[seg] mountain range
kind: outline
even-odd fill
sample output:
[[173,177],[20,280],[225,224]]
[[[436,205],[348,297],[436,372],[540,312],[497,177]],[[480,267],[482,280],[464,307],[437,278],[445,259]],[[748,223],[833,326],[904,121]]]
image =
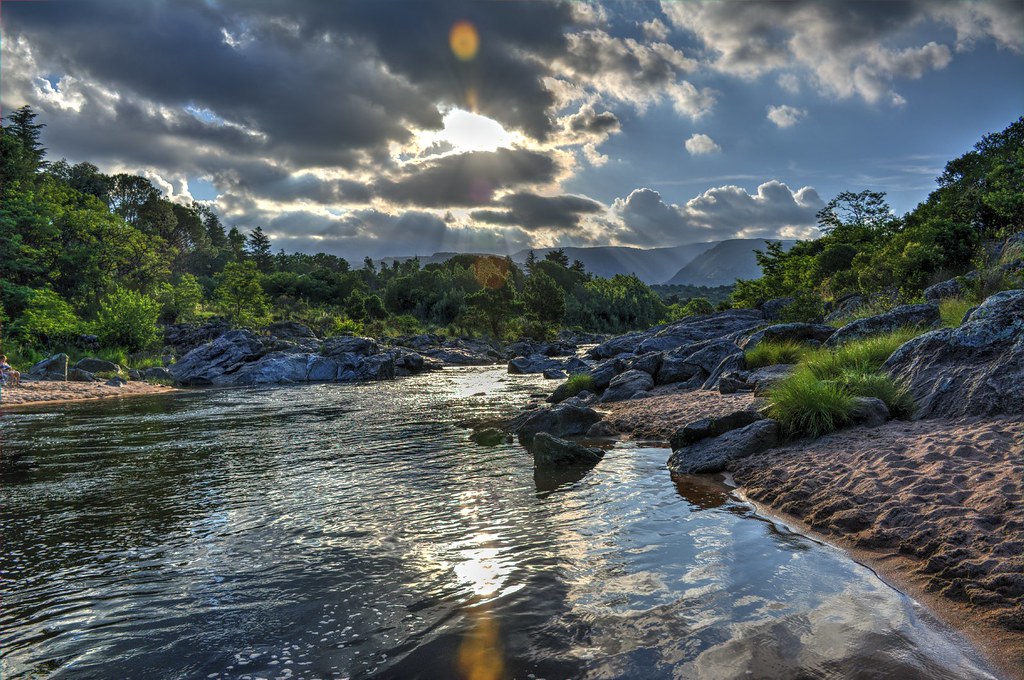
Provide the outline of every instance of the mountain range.
[[[730,285],[738,278],[746,279],[757,278],[761,274],[753,251],[766,249],[767,240],[762,239],[732,239],[724,241],[696,243],[648,249],[616,246],[566,247],[562,249],[570,261],[579,259],[590,273],[606,278],[619,274],[635,274],[647,284],[677,284],[711,286]],[[440,252],[427,256],[419,256],[421,265],[443,262],[458,253]],[[524,265],[530,251],[526,248],[511,255],[513,261]],[[536,258],[542,258],[554,248],[533,249]],[[394,261],[407,261],[410,257],[383,258],[382,262],[389,265]],[[796,241],[783,241],[783,247],[788,250]]]

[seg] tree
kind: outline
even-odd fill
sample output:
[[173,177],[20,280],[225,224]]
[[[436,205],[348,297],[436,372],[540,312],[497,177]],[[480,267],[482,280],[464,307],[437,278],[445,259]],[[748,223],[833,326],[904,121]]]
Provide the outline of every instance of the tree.
[[232,227],[227,234],[228,249],[232,261],[236,262],[240,262],[245,259],[246,254],[245,247],[245,238],[236,227]]
[[365,318],[369,320],[379,320],[387,317],[387,312],[381,299],[378,295],[370,295],[365,298],[364,302]]
[[563,248],[558,248],[548,252],[545,256],[545,260],[557,263],[564,267],[568,268],[570,265],[569,259]]
[[73,308],[50,287],[34,290],[29,298],[27,307],[14,324],[13,334],[31,343],[40,342],[49,347],[58,342],[69,340],[79,332],[81,322],[75,314]]
[[537,260],[535,252],[531,249],[528,253],[525,264],[528,273],[532,273],[533,268]]
[[526,311],[544,324],[557,325],[561,323],[565,315],[565,295],[563,291],[553,279],[541,271],[537,271],[527,279],[523,295]]
[[271,243],[269,237],[265,234],[260,226],[256,226],[249,234],[246,240],[246,251],[249,256],[256,265],[257,269],[264,273],[270,273],[273,269],[273,256],[271,250]]
[[578,259],[574,259],[570,268],[573,271],[583,276],[587,274],[585,265],[582,261]]
[[139,351],[151,345],[157,338],[156,322],[160,311],[159,303],[147,295],[118,286],[101,300],[96,326],[96,334],[105,346],[122,347],[131,352]]
[[836,196],[816,214],[820,230],[827,234],[837,230],[846,231],[854,230],[883,231],[892,225],[895,216],[885,199],[885,193],[866,190],[858,193],[846,191]]
[[9,124],[5,130],[20,146],[25,155],[28,169],[34,174],[46,166],[45,157],[46,151],[40,143],[40,137],[41,131],[45,124],[39,124],[35,122],[37,115],[29,106],[25,105],[17,109],[7,117]]
[[148,179],[139,176],[124,174],[113,175],[110,179],[110,185],[107,196],[108,205],[111,211],[120,216],[131,225],[138,227],[140,222],[140,216],[145,205],[160,198],[160,193]]
[[261,285],[261,276],[254,263],[250,261],[228,263],[223,271],[217,290],[217,298],[225,306],[229,317],[236,325],[260,326],[266,320],[268,301]]

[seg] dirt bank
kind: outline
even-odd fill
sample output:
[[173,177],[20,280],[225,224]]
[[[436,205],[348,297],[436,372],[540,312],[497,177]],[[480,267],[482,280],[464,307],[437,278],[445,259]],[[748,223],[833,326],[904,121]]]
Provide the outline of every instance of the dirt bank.
[[20,386],[4,386],[0,395],[0,407],[4,408],[81,401],[119,397],[142,396],[175,392],[175,388],[138,381],[132,381],[119,387],[110,386],[101,382],[23,381]]

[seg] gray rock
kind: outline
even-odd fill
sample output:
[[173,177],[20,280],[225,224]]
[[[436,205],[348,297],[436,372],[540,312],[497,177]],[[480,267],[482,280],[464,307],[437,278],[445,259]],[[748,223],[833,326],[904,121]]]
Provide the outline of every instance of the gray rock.
[[718,384],[721,376],[725,374],[744,370],[746,367],[745,357],[743,351],[739,351],[725,357],[721,362],[711,373],[701,386],[704,389],[718,389]]
[[627,334],[607,341],[590,350],[590,356],[599,359],[614,357],[623,354],[645,354],[649,352],[663,352],[705,341],[751,331],[763,322],[764,316],[759,310],[736,309],[703,316],[691,317],[644,331]]
[[719,378],[718,389],[721,394],[732,394],[743,391],[749,391],[754,388],[746,382],[750,374],[746,371],[731,371],[724,374]]
[[861,295],[853,294],[842,297],[838,300],[833,308],[823,320],[827,323],[831,323],[847,316],[867,302],[867,298]]
[[598,396],[586,390],[584,390],[575,395],[557,403],[561,403],[566,405],[570,405],[584,407],[592,405],[598,401]]
[[779,364],[764,367],[750,371],[747,379],[747,383],[754,391],[754,396],[761,396],[765,394],[781,381],[789,377],[796,369],[796,365],[788,364]]
[[173,380],[173,376],[167,368],[161,367],[150,367],[140,371],[140,379],[151,380],[155,379],[164,380]]
[[602,415],[589,408],[564,404],[560,404],[549,408],[536,409],[520,416],[510,424],[510,430],[517,435],[520,443],[526,445],[532,442],[537,433],[544,432],[560,437],[584,435],[593,424],[601,420]]
[[590,466],[598,463],[603,457],[604,453],[602,449],[586,447],[580,444],[555,437],[541,431],[536,435],[531,446],[535,467],[542,467]]
[[960,278],[954,278],[932,285],[925,289],[923,293],[924,297],[928,302],[937,303],[944,299],[962,297],[966,292]]
[[69,359],[68,355],[64,353],[60,353],[54,355],[35,364],[29,371],[29,376],[36,379],[45,380],[62,381],[67,380]]
[[306,382],[307,366],[310,355],[304,354],[291,354],[274,352],[242,366],[237,370],[215,377],[211,382],[216,385],[233,386],[289,383]]
[[780,440],[780,428],[776,421],[764,418],[742,428],[729,431],[717,437],[708,438],[674,451],[668,461],[669,468],[675,473],[688,474],[721,472],[732,462],[766,450],[778,444]]
[[359,337],[355,336],[336,336],[323,341],[320,350],[320,354],[329,357],[333,357],[343,354],[353,354],[361,356],[367,356],[376,354],[380,351],[376,341],[370,338]]
[[769,326],[752,334],[738,344],[745,351],[750,351],[763,341],[774,342],[792,341],[799,342],[815,341],[819,343],[824,342],[836,332],[834,327],[822,324],[798,323],[788,323]]
[[396,378],[395,354],[385,352],[383,353],[363,358],[353,370],[344,372],[339,375],[339,380],[354,380],[358,381],[377,380],[388,380]]
[[587,438],[600,438],[617,436],[618,432],[611,426],[607,422],[602,420],[596,423],[589,428],[586,434]]
[[653,352],[629,358],[623,357],[626,370],[638,370],[647,373],[653,377],[658,373],[662,362],[662,354],[658,352]]
[[721,436],[727,432],[745,427],[764,418],[761,414],[751,410],[738,410],[721,416],[701,419],[688,424],[671,435],[669,440],[670,446],[674,450],[689,446],[704,439]]
[[942,329],[924,334],[899,347],[885,363],[884,369],[909,389],[917,404],[915,418],[1010,414],[1024,414],[1024,289],[999,292],[985,300],[958,328]]
[[568,376],[564,371],[557,369],[545,369],[542,374],[545,379],[556,380],[565,380]]
[[936,324],[940,318],[938,305],[930,304],[904,305],[883,314],[857,320],[839,329],[823,344],[827,347],[834,347],[850,341],[859,339],[882,333],[892,332],[905,327],[927,327]]
[[649,391],[655,384],[650,374],[637,370],[628,370],[618,375],[612,379],[608,387],[602,395],[600,401],[604,403],[629,399],[636,393],[642,391]]
[[84,358],[75,363],[71,368],[79,369],[91,373],[99,373],[103,372],[120,373],[122,369],[118,364],[101,359],[89,357],[90,358]]
[[100,380],[93,373],[77,368],[69,368],[67,374],[67,381],[86,382],[96,382]]
[[267,349],[262,338],[248,330],[234,330],[221,335],[211,342],[196,347],[169,368],[174,380],[181,384],[192,385],[231,384],[230,376],[247,364],[257,361],[267,353]]
[[309,327],[297,322],[289,321],[282,321],[271,323],[266,330],[272,335],[284,340],[317,340],[317,336]]
[[308,354],[306,357],[305,376],[303,380],[313,382],[325,382],[337,380],[340,370],[340,363],[335,359],[314,354]]
[[462,366],[485,365],[490,365],[496,363],[496,359],[490,356],[477,353],[466,349],[448,348],[430,348],[420,351],[423,356],[439,361],[444,365]]
[[542,373],[547,370],[561,370],[565,363],[558,359],[552,358],[542,354],[533,354],[528,356],[523,356],[517,357],[509,361],[508,366],[508,373],[513,374],[531,374]]
[[891,418],[891,414],[885,402],[880,399],[871,397],[854,397],[855,404],[850,414],[850,420],[851,424],[855,424],[864,425],[870,427],[876,427],[888,422]]
[[104,385],[108,386],[117,387],[121,387],[127,384],[126,380],[120,377],[113,377],[105,382]]
[[795,302],[795,298],[791,297],[782,297],[770,300],[761,304],[760,309],[766,320],[771,321],[775,321],[779,320],[783,309]]
[[625,370],[625,364],[621,359],[613,358],[600,363],[585,373],[594,379],[594,389],[599,392],[605,390],[610,384],[614,377]]
[[134,369],[128,369],[128,376],[129,380],[136,381],[144,380],[141,371]]
[[199,326],[192,324],[175,324],[166,326],[164,333],[164,344],[175,349],[175,353],[181,356],[204,344],[211,342],[230,330],[230,326],[225,322],[219,321],[209,323]]

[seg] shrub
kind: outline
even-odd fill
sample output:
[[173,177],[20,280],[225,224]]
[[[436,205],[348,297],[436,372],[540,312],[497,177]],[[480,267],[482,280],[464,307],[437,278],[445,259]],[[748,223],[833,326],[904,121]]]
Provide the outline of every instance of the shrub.
[[763,341],[751,350],[745,353],[745,360],[748,368],[753,369],[776,364],[796,364],[812,350],[799,342],[791,340],[783,340],[781,341]]
[[797,322],[807,322],[812,323],[819,322],[823,314],[823,301],[817,294],[806,292],[796,294],[794,301],[782,308],[779,313],[780,319],[784,323]]
[[157,338],[156,322],[160,311],[160,306],[155,300],[144,294],[119,287],[101,300],[96,326],[96,333],[102,343],[108,346],[123,347],[130,351],[137,351],[151,345]]
[[969,310],[975,306],[973,302],[969,300],[961,298],[948,298],[940,301],[939,305],[941,322],[944,327],[957,327],[961,324],[964,317]]
[[29,344],[42,343],[50,348],[57,342],[68,341],[81,331],[81,323],[70,305],[54,291],[49,288],[43,288],[32,292],[25,310],[15,323],[13,329],[14,335],[24,339]]
[[587,374],[578,373],[570,376],[566,382],[565,387],[567,398],[574,396],[585,390],[593,392],[595,387],[595,381],[593,377]]
[[912,417],[915,407],[914,400],[910,393],[890,376],[882,373],[866,373],[858,371],[845,371],[842,376],[840,382],[850,394],[854,396],[878,398],[884,402],[894,418],[906,419]]
[[854,405],[854,398],[837,382],[820,380],[808,370],[800,370],[777,384],[769,393],[769,415],[780,423],[785,435],[792,437],[801,435],[815,437],[837,430],[848,422]]

